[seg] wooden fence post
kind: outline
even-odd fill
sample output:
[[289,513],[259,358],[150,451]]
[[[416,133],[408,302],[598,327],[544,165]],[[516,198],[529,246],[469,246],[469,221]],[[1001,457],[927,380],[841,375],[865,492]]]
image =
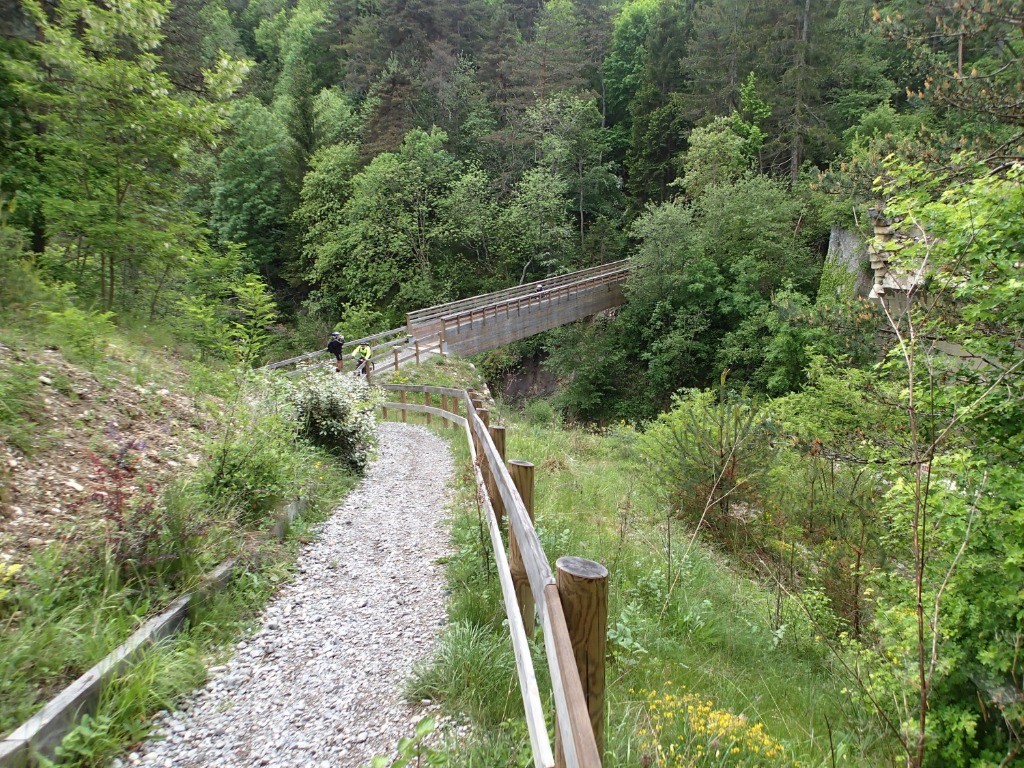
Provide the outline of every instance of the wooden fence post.
[[[407,395],[405,390],[401,390],[400,394],[403,405],[407,403]],[[407,413],[405,408],[403,408],[401,414],[401,421],[406,424],[407,421]]]
[[[560,557],[556,563],[556,583],[585,697],[599,755],[603,754],[604,738],[605,676],[605,659],[607,632],[608,571],[604,566],[591,560],[575,557]],[[556,727],[556,765],[564,765],[559,734]]]
[[[441,408],[443,412],[448,412],[449,410],[448,398],[446,394],[441,394]],[[448,420],[446,416],[442,416],[442,426],[447,426]]]
[[[492,480],[490,470],[490,464],[483,446],[484,440],[482,436],[480,436],[477,443],[479,463],[484,482],[484,485],[490,495],[492,484]],[[477,404],[477,400],[473,400],[476,407],[477,414],[484,426],[484,433],[488,433],[490,416],[489,410]]]
[[[459,406],[459,402],[458,398],[453,397],[450,401],[450,407],[451,411],[455,416],[460,414]],[[458,425],[454,420],[450,423],[453,428],[458,428]]]
[[[424,402],[425,406],[430,407],[431,405],[431,394],[428,392],[424,392]],[[432,415],[428,412],[424,415],[426,415],[426,422],[428,425],[432,425]]]
[[420,363],[420,346],[418,338],[415,342],[415,360],[417,365],[421,364]]
[[382,406],[382,418],[387,421],[388,415],[388,410],[386,406]]
[[399,352],[397,346],[393,348],[394,367],[396,374],[399,369]]
[[[498,489],[493,473],[491,473],[489,480],[488,493],[491,498],[498,526],[500,531],[505,513],[505,508]],[[497,451],[501,463],[503,466],[505,462],[506,440],[506,433],[505,426],[489,426],[489,433]]]
[[[535,605],[527,573],[511,522],[509,528],[509,566],[525,631],[528,637],[532,637],[535,630]],[[510,460],[508,468],[512,479],[532,523],[534,519],[534,497],[535,477],[534,464],[520,460]]]

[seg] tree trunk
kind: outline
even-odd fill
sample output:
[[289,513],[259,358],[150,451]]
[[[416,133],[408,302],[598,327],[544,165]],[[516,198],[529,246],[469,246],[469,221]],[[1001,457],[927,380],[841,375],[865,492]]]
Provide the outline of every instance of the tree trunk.
[[795,185],[798,180],[803,148],[803,87],[807,56],[811,10],[811,0],[805,0],[802,21],[800,40],[797,47],[794,65],[797,75],[795,81],[795,99],[793,125],[793,137],[791,146],[790,165],[790,182]]

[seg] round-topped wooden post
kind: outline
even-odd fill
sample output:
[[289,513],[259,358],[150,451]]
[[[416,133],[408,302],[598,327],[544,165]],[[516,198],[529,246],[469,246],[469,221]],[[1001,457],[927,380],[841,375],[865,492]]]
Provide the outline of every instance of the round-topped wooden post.
[[[510,519],[509,526],[509,565],[518,604],[527,636],[532,638],[535,628],[535,604],[530,586],[527,572]],[[534,503],[535,469],[532,463],[520,460],[509,460],[508,467],[512,480],[529,516],[530,522],[534,521]]]
[[[497,482],[494,476],[494,472],[491,472],[489,480],[488,493],[492,500],[494,510],[497,522],[500,530],[505,513],[505,507],[498,488]],[[505,461],[506,439],[506,427],[496,425],[489,427],[489,433],[497,451],[501,464],[504,465]]]
[[[605,680],[605,664],[608,600],[608,570],[599,563],[579,557],[560,557],[556,563],[556,582],[576,663],[578,669],[599,754],[603,754],[604,736]],[[561,744],[556,728],[556,752]]]
[[[407,394],[405,390],[400,390],[400,398],[402,403],[405,404],[407,403]],[[401,408],[401,421],[406,424],[407,421],[407,412],[405,408]]]
[[[424,392],[424,402],[425,406],[430,407],[431,405],[431,392]],[[428,425],[432,424],[432,415],[428,412],[426,412],[426,422]]]

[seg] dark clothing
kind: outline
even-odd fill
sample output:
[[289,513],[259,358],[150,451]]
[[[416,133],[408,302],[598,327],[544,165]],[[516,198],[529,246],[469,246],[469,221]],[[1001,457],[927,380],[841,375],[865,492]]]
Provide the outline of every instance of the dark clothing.
[[327,346],[328,352],[334,355],[337,360],[341,360],[343,356],[343,341],[333,337]]

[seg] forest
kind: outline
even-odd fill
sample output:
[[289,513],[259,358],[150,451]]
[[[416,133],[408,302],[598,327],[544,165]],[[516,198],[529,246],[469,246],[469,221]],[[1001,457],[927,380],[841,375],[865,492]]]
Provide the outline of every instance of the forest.
[[[248,367],[322,346],[333,328],[352,338],[401,325],[407,311],[620,259],[632,259],[623,308],[492,353],[478,362],[493,381],[524,366],[541,366],[559,381],[549,406],[560,422],[616,434],[630,445],[662,506],[664,531],[696,532],[777,592],[776,642],[786,642],[782,603],[797,605],[824,664],[841,671],[865,718],[856,729],[862,764],[995,767],[1024,763],[1024,381],[1024,2],[1016,0],[27,0],[0,7],[0,314],[31,326],[40,307],[55,333],[91,350],[97,327],[162,328],[204,362]],[[914,287],[876,300],[858,293],[856,271],[826,255],[835,231],[854,232]],[[879,220],[895,235],[875,238]]]

